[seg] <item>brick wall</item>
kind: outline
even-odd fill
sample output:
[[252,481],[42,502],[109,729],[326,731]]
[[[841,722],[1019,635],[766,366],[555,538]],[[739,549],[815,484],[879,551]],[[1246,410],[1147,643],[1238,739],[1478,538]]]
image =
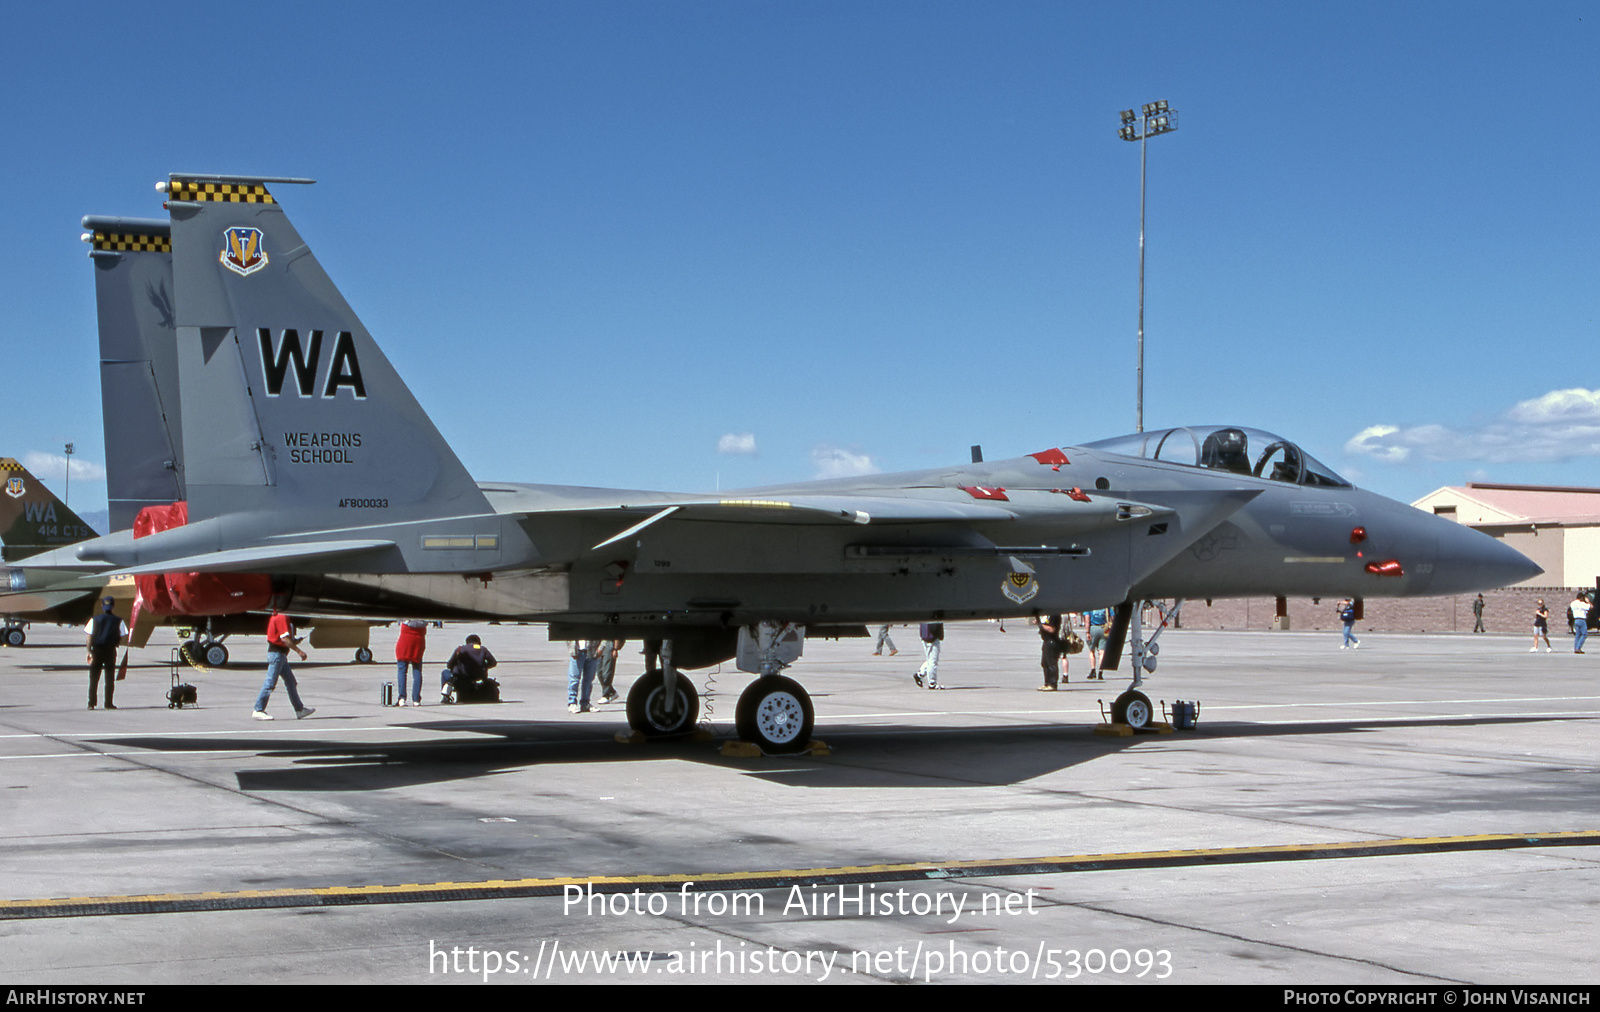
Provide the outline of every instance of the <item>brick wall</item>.
[[[1356,623],[1357,631],[1426,633],[1455,632],[1470,634],[1473,628],[1472,604],[1476,594],[1464,596],[1365,600],[1364,618]],[[1553,638],[1566,635],[1566,608],[1576,592],[1569,588],[1515,588],[1485,592],[1484,622],[1488,633],[1526,633],[1531,638],[1536,601],[1542,597],[1551,614],[1549,626]],[[1204,600],[1186,601],[1181,618],[1183,628],[1230,630],[1270,630],[1275,612],[1273,598],[1216,600],[1209,607]],[[1341,628],[1335,609],[1337,599],[1325,598],[1315,604],[1309,599],[1287,599],[1291,631],[1333,631]]]

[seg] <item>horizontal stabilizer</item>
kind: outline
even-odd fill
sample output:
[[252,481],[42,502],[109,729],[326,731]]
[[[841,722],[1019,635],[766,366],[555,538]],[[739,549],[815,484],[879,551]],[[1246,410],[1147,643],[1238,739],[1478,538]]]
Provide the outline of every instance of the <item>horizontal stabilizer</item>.
[[119,570],[110,575],[141,575],[176,572],[268,572],[286,565],[300,564],[312,561],[395,548],[395,543],[387,540],[348,540],[292,545],[271,545],[215,552]]
[[0,614],[19,615],[47,611],[99,592],[98,584],[95,588],[87,590],[49,590],[0,593]]

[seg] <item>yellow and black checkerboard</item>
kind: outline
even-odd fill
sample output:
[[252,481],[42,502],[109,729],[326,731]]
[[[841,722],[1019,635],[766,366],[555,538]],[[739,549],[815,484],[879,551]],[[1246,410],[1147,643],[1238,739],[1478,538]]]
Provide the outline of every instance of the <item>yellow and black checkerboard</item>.
[[132,233],[118,233],[94,232],[91,245],[94,250],[124,252],[171,252],[170,237],[162,235],[148,235]]
[[168,192],[171,199],[182,201],[207,202],[261,203],[265,204],[276,203],[263,184],[227,183],[212,183],[173,179],[169,185]]

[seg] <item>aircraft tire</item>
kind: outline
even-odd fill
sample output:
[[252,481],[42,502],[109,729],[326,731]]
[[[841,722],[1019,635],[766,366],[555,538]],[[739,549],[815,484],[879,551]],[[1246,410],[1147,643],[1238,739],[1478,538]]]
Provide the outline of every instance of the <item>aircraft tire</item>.
[[204,644],[201,649],[201,654],[207,667],[214,668],[221,668],[226,666],[229,658],[229,652],[223,643],[216,641],[212,641]]
[[364,664],[371,663],[373,656],[372,651],[367,647],[360,647],[355,650],[354,659],[355,663]]
[[675,681],[676,706],[670,715],[665,710],[664,676],[660,670],[647,671],[634,684],[628,694],[626,710],[630,726],[648,737],[670,737],[686,734],[694,728],[698,717],[698,695],[692,682],[680,672]]
[[23,646],[26,641],[26,635],[24,630],[19,627],[12,627],[6,629],[4,633],[4,642],[6,646],[19,647]]
[[814,725],[814,711],[808,693],[794,680],[778,675],[768,675],[753,682],[740,696],[735,713],[736,730],[741,739],[755,744],[767,753],[786,753],[800,750],[809,743]]
[[1141,692],[1134,690],[1129,690],[1118,696],[1112,705],[1112,718],[1114,723],[1121,723],[1140,731],[1150,726],[1154,718],[1154,709],[1148,697]]

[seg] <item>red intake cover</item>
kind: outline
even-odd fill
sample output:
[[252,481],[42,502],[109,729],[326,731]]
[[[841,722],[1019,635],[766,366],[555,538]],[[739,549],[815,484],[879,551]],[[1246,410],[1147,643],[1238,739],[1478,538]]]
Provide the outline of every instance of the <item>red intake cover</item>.
[[[199,616],[232,614],[265,609],[271,600],[271,577],[260,574],[221,574],[192,572],[135,576],[136,584],[144,605],[154,614]],[[187,525],[187,502],[176,502],[168,506],[153,506],[142,509],[136,517],[132,527],[134,539]]]

